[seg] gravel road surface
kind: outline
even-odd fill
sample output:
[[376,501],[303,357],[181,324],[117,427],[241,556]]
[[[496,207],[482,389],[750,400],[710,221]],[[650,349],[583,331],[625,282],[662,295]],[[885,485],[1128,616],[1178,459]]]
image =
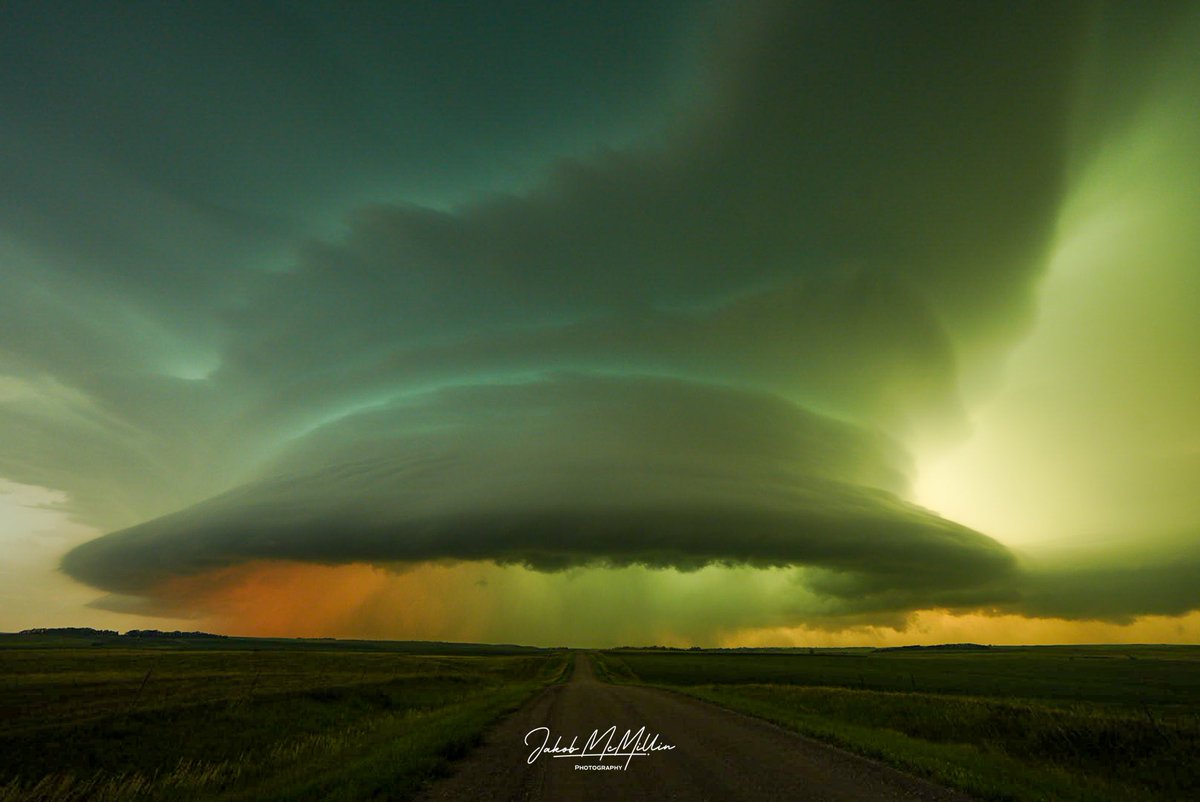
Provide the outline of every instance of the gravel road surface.
[[[970,798],[872,761],[794,734],[768,723],[670,692],[650,688],[602,683],[596,678],[590,657],[579,653],[570,682],[547,689],[489,732],[481,746],[454,766],[451,776],[428,785],[418,799],[424,802],[455,800],[547,800],[551,802],[650,800],[710,800],[714,802],[806,800],[916,800],[969,802]],[[629,757],[608,755],[603,758],[580,756],[594,731],[600,735],[599,750],[607,744],[617,747],[628,730],[634,751],[659,736],[653,746],[674,746]],[[560,748],[574,744],[578,752],[562,757],[543,751],[530,763],[530,757],[542,743],[552,749],[561,735]],[[610,741],[605,734],[615,727]]]

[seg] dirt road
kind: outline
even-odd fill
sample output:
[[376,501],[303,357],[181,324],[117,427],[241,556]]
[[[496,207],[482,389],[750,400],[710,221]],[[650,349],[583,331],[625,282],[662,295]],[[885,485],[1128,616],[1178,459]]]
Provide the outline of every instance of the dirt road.
[[[419,798],[423,802],[454,800],[548,800],[552,802],[650,800],[710,800],[714,802],[802,800],[927,800],[967,802],[968,798],[885,766],[780,729],[771,724],[672,693],[649,688],[602,683],[596,678],[590,658],[578,653],[571,681],[548,689],[492,730],[480,747],[456,766],[452,775],[429,786]],[[640,751],[657,735],[654,747],[674,746],[629,756],[582,757],[582,751],[601,752],[606,744],[617,747],[628,730],[633,736],[619,752]],[[577,752],[560,757],[537,749],[544,742],[551,749],[557,744],[566,749],[574,742]],[[599,746],[587,750],[589,737],[598,732]],[[610,741],[605,733],[615,725]]]

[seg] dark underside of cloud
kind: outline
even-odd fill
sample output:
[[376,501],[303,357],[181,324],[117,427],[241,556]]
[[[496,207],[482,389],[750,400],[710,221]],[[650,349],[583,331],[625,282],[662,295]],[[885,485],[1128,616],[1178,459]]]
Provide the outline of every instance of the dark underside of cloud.
[[193,507],[86,544],[69,554],[63,566],[71,575],[117,594],[147,593],[161,580],[262,559],[386,563],[438,560],[487,560],[551,571],[579,565],[640,565],[691,570],[710,564],[819,567],[829,573],[819,590],[858,608],[853,599],[889,595],[910,605],[960,605],[980,602],[1011,578],[1014,560],[999,543],[900,500],[904,472],[896,448],[880,435],[816,416],[782,400],[725,388],[662,379],[561,377],[550,382],[463,388],[352,417],[293,444],[275,473]]
[[1196,531],[1184,536],[1146,538],[1139,547],[1124,549],[1122,553],[1101,553],[1072,561],[1050,561],[1030,565],[1022,571],[1018,591],[1019,603],[1012,608],[1016,611],[1030,616],[1105,620],[1127,623],[1139,615],[1182,615],[1197,608],[1200,583],[1200,560],[1195,551]]

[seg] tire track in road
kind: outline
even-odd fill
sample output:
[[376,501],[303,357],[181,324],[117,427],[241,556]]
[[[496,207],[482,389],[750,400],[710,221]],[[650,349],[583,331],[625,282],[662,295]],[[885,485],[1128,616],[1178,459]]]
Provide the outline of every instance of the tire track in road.
[[[421,802],[546,800],[550,802],[656,800],[769,801],[890,801],[967,802],[972,798],[873,761],[779,728],[775,725],[684,696],[653,688],[603,683],[596,678],[590,656],[578,652],[571,681],[545,690],[487,734],[481,746],[454,766],[451,776],[428,785],[417,799]],[[658,743],[676,747],[628,759],[628,766],[620,770],[578,769],[598,762],[597,758],[540,756],[530,763],[530,756],[549,728],[549,746],[561,735],[561,744],[582,747],[593,732],[616,727],[615,745],[626,731],[660,735]],[[602,763],[625,766],[626,758],[609,757]]]

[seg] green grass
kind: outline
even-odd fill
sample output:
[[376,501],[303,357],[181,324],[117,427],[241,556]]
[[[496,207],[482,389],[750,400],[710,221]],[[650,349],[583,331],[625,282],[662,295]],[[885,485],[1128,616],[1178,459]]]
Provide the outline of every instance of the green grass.
[[1200,647],[995,647],[984,651],[956,652],[920,651],[824,650],[763,653],[750,651],[662,652],[633,650],[616,652],[643,680],[687,685],[696,680],[713,684],[746,683],[815,685],[860,688],[864,690],[977,695],[1121,705],[1147,704],[1161,709],[1194,706],[1200,698]]
[[449,654],[421,655],[383,650],[285,649],[75,648],[60,645],[49,649],[0,649],[0,802],[98,800],[403,798],[476,742],[485,727],[566,671],[566,655],[552,652],[471,655],[458,648]]
[[602,672],[613,681],[635,681],[672,688],[883,760],[985,798],[998,800],[1197,799],[1200,789],[1200,650],[1192,647],[1057,647],[997,649],[977,652],[867,651],[766,653],[618,651],[604,654]]

